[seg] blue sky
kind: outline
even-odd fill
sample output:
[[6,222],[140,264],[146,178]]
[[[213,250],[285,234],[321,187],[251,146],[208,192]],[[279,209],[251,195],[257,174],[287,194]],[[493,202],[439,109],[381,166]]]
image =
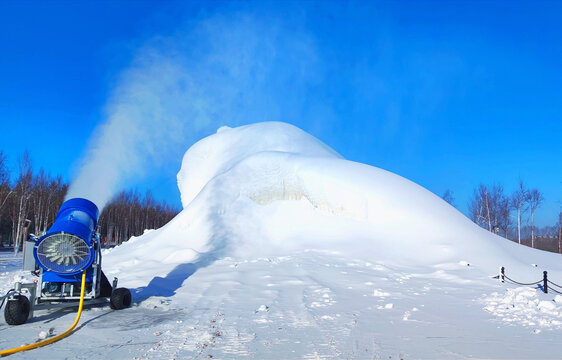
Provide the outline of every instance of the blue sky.
[[[35,165],[71,180],[97,127],[106,120],[108,103],[142,47],[158,38],[165,38],[163,53],[184,52],[192,60],[205,45],[176,44],[201,19],[249,14],[249,26],[268,33],[267,24],[275,24],[275,32],[268,34],[272,48],[263,77],[267,97],[239,99],[244,108],[245,120],[229,115],[191,137],[162,165],[129,185],[142,189],[151,188],[158,197],[180,204],[174,179],[183,153],[194,141],[220,126],[271,120],[289,121],[316,136],[347,158],[393,171],[441,195],[447,188],[453,190],[457,207],[463,212],[475,186],[500,182],[510,193],[520,178],[543,192],[547,201],[537,213],[538,225],[555,224],[562,192],[562,41],[562,2],[473,1],[305,2],[214,2],[132,1],[111,2],[95,1],[4,1],[0,3],[0,81],[0,148],[14,164],[18,155],[28,148]],[[286,53],[285,49],[295,49],[295,39],[302,40],[307,51]]]

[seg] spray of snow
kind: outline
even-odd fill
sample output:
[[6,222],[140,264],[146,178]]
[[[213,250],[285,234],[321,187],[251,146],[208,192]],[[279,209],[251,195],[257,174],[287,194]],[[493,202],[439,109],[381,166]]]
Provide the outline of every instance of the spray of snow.
[[146,171],[157,171],[181,156],[186,147],[221,124],[239,124],[257,116],[274,120],[288,111],[297,111],[300,99],[282,108],[283,101],[271,102],[276,93],[291,94],[283,97],[297,99],[300,89],[313,77],[315,57],[312,42],[305,34],[290,30],[288,25],[278,21],[240,13],[224,15],[215,15],[195,23],[190,22],[172,36],[155,38],[147,43],[138,53],[130,68],[123,73],[107,107],[107,120],[93,134],[89,148],[70,187],[67,198],[82,197],[92,200],[101,209],[124,184],[147,175]]

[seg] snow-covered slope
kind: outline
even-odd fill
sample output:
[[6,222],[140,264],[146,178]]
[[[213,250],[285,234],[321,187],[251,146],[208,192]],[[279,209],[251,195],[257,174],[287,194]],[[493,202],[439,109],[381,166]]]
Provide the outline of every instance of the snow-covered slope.
[[512,274],[529,273],[529,264],[554,265],[558,260],[557,255],[525,248],[481,229],[454,208],[432,193],[407,179],[378,168],[346,160],[320,141],[292,125],[276,122],[266,122],[234,128],[222,127],[214,134],[193,145],[185,154],[178,179],[184,210],[166,226],[134,239],[110,252],[105,261],[107,271],[118,273],[129,286],[143,286],[156,275],[165,276],[177,265],[188,263],[208,263],[209,259],[224,256],[247,256],[280,255],[310,249],[333,251],[386,264],[421,265],[431,266],[448,263],[469,263],[489,274],[497,273],[498,266],[506,266]]

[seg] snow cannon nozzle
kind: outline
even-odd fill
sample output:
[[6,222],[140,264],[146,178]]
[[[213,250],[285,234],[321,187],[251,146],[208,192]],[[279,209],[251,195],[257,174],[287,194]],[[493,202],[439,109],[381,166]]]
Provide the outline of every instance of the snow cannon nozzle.
[[93,202],[82,198],[73,198],[64,202],[58,212],[54,223],[44,235],[38,239],[34,247],[34,256],[37,262],[44,270],[59,274],[70,275],[75,275],[90,267],[95,257],[96,229],[99,216],[99,210]]

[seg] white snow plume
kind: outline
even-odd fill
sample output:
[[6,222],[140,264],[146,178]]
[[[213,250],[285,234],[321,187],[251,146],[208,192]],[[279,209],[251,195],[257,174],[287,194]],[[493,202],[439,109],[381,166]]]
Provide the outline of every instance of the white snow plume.
[[499,266],[505,266],[516,279],[539,276],[540,272],[529,263],[556,264],[559,255],[528,249],[482,229],[436,195],[407,179],[378,168],[346,160],[320,141],[292,125],[276,122],[266,122],[234,128],[222,127],[217,133],[199,141],[186,152],[178,178],[184,210],[164,227],[133,239],[111,251],[105,259],[106,272],[118,274],[131,286],[144,286],[156,276],[170,276],[175,268],[183,269],[186,265],[203,266],[218,257],[277,256],[310,250],[333,251],[383,264],[429,268],[431,278],[451,280],[452,276],[443,269],[476,269],[489,275],[497,273]]
[[107,106],[107,120],[92,134],[91,143],[66,198],[83,197],[92,200],[101,209],[125,183],[146,175],[147,170],[158,171],[164,166],[176,161],[190,144],[223,124],[238,125],[256,117],[275,120],[282,116],[291,118],[298,110],[305,84],[314,77],[316,72],[314,45],[301,29],[298,33],[281,20],[240,12],[213,16],[194,23],[190,22],[172,36],[151,39],[139,52],[130,68],[124,72]]

